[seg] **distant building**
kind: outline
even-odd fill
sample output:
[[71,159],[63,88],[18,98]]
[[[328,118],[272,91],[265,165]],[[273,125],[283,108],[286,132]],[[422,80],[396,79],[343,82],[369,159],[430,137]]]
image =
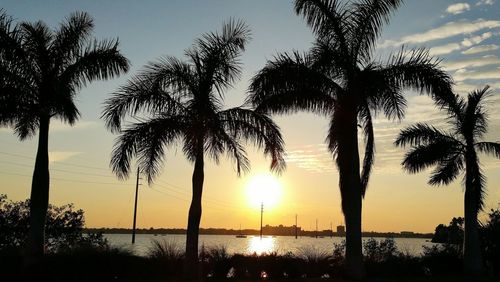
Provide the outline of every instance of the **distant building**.
[[267,225],[263,226],[262,230],[265,235],[275,235],[288,236],[294,236],[297,228],[297,233],[300,234],[302,230],[301,231],[301,227],[295,227],[295,225],[291,226],[284,226],[280,224],[279,226],[273,226]]
[[345,234],[345,226],[341,225],[338,225],[336,231],[337,229],[337,235],[342,236],[346,235]]
[[416,234],[414,232],[408,231],[401,231],[400,234],[406,236],[410,236]]

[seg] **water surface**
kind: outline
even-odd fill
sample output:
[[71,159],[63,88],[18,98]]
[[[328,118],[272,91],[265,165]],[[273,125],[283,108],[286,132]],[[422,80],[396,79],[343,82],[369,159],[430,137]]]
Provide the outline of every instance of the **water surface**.
[[[326,237],[320,238],[304,237],[300,237],[296,239],[292,236],[266,236],[262,238],[255,236],[249,236],[245,238],[237,238],[233,235],[200,235],[199,240],[199,246],[212,247],[224,246],[230,254],[238,253],[245,254],[251,254],[255,253],[260,254],[265,253],[276,252],[279,254],[292,253],[298,255],[302,252],[314,251],[319,252],[331,253],[335,244],[342,243],[343,237]],[[158,235],[148,234],[136,234],[136,244],[131,245],[131,234],[103,234],[107,238],[111,245],[123,247],[133,250],[136,255],[146,255],[154,240],[161,241],[166,241],[179,246],[182,250],[184,249],[186,236],[173,234]],[[394,238],[398,250],[414,255],[420,255],[423,249],[422,246],[432,246],[433,244],[426,239],[418,238]],[[379,241],[385,238],[374,238]],[[365,237],[364,240],[370,239]]]

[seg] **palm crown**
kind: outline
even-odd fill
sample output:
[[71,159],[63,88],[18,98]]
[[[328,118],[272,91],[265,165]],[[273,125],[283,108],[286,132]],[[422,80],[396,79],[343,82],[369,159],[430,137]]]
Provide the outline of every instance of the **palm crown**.
[[316,43],[308,53],[302,54],[298,52],[279,54],[256,75],[251,86],[251,95],[248,101],[256,106],[259,111],[275,113],[290,113],[304,110],[330,116],[332,121],[326,141],[332,153],[338,153],[338,138],[341,134],[334,112],[355,112],[365,137],[365,154],[361,176],[362,187],[364,195],[373,163],[374,155],[373,116],[381,112],[391,119],[400,119],[404,117],[406,100],[402,94],[402,89],[409,88],[422,92],[429,92],[441,105],[452,98],[449,76],[438,67],[439,61],[429,56],[425,49],[408,50],[402,49],[399,53],[392,56],[386,64],[376,63],[372,59],[375,43],[380,34],[383,24],[388,22],[390,13],[400,5],[403,1],[391,0],[369,0],[345,4],[335,0],[296,0],[295,5],[296,12],[303,15],[317,35]]
[[[241,71],[239,58],[249,37],[249,30],[243,22],[231,20],[223,28],[221,33],[209,33],[197,40],[193,47],[185,51],[186,62],[170,56],[162,58],[157,62],[148,64],[143,72],[132,79],[107,101],[103,116],[108,127],[113,131],[122,133],[113,152],[111,163],[113,171],[120,177],[126,177],[130,170],[130,160],[136,153],[141,170],[146,173],[150,184],[160,170],[164,154],[164,148],[172,145],[178,140],[182,141],[184,153],[189,160],[194,162],[201,151],[217,162],[223,152],[227,152],[235,160],[238,174],[249,169],[249,162],[240,140],[244,139],[252,141],[258,146],[264,148],[264,152],[272,158],[271,168],[280,171],[284,168],[283,151],[283,142],[277,126],[266,116],[248,109],[239,107],[223,110],[224,91],[228,88],[239,78]],[[122,130],[122,123],[127,113],[137,117],[140,121]]]
[[78,89],[91,81],[110,78],[128,70],[128,60],[119,53],[117,40],[91,41],[91,35],[94,25],[92,18],[86,13],[77,12],[70,15],[57,31],[53,31],[43,22],[12,24],[12,19],[3,13],[0,17],[0,122],[5,125],[14,126],[15,131],[21,139],[34,135],[39,126],[40,118],[57,118],[72,125],[78,120],[79,112],[73,100]]
[[448,104],[448,118],[447,122],[450,126],[450,131],[446,132],[424,123],[418,123],[403,130],[394,143],[398,146],[412,146],[406,154],[402,163],[403,167],[409,172],[414,173],[419,172],[431,166],[435,166],[428,182],[431,185],[447,185],[457,178],[461,173],[465,172],[463,183],[473,185],[466,188],[474,192],[474,200],[477,212],[482,210],[485,184],[485,180],[480,167],[477,151],[500,158],[500,143],[480,141],[487,131],[487,114],[485,108],[485,100],[491,93],[487,87],[471,92],[466,99],[458,96],[456,102]]

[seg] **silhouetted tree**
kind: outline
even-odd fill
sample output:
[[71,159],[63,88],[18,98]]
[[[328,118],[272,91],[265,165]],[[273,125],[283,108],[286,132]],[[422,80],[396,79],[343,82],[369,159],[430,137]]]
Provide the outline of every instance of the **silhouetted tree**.
[[[77,247],[86,246],[107,247],[107,240],[103,238],[102,233],[95,233],[85,234],[83,229],[85,225],[84,211],[80,209],[76,210],[72,204],[57,206],[48,204],[47,220],[45,229],[46,239],[46,249],[53,252],[61,250],[65,250]],[[7,200],[7,196],[0,194],[0,231],[0,250],[12,247],[17,248],[25,246],[29,231],[29,216],[30,200],[21,201],[15,202]]]
[[463,244],[463,229],[464,219],[461,217],[456,218],[454,217],[447,227],[445,224],[440,224],[435,228],[435,232],[431,241],[434,243],[452,244],[457,245]]
[[478,228],[479,228],[477,215],[484,207],[483,201],[485,194],[485,178],[481,171],[477,151],[492,155],[500,159],[500,143],[480,141],[487,131],[487,115],[484,107],[485,99],[489,94],[488,87],[471,92],[466,99],[458,96],[453,100],[446,104],[444,108],[448,110],[448,123],[451,127],[451,131],[445,132],[427,124],[418,123],[401,131],[395,142],[396,146],[411,146],[402,163],[405,170],[411,173],[417,173],[428,167],[436,166],[428,181],[429,185],[447,185],[457,178],[460,174],[464,175],[463,183],[465,184],[464,217],[464,245],[463,249],[464,263],[464,269],[467,273],[474,274],[480,273],[482,268],[482,262]]
[[[304,17],[315,33],[316,41],[311,50],[305,54],[296,53],[278,55],[263,68],[254,78],[250,88],[251,92],[250,102],[260,111],[281,114],[292,113],[303,110],[317,113],[330,117],[330,126],[326,142],[331,153],[335,156],[340,175],[340,186],[342,205],[346,226],[346,269],[349,276],[356,278],[363,277],[361,230],[362,199],[365,194],[374,158],[373,115],[380,111],[390,119],[400,119],[404,117],[406,101],[402,94],[403,88],[411,88],[418,91],[424,91],[443,97],[451,95],[449,76],[438,67],[438,62],[429,56],[425,50],[402,51],[391,58],[387,64],[380,64],[372,60],[376,41],[379,37],[383,25],[389,22],[390,14],[403,2],[395,0],[369,0],[343,3],[335,0],[295,0],[295,11]],[[360,168],[358,144],[358,126],[365,136],[365,151],[361,173]]]
[[38,132],[38,146],[32,182],[30,201],[30,248],[33,256],[40,256],[44,251],[44,229],[49,199],[49,162],[48,149],[50,120],[55,117],[70,125],[75,124],[80,114],[74,102],[74,98],[80,88],[95,80],[108,79],[127,71],[129,67],[128,60],[118,51],[118,40],[96,41],[91,36],[94,25],[93,20],[88,14],[81,12],[72,13],[60,26],[58,30],[52,30],[43,22],[12,24],[12,19],[0,10],[0,125],[12,127],[21,141],[32,137]]
[[[107,101],[103,116],[109,129],[121,133],[112,154],[111,167],[120,179],[129,176],[131,159],[136,156],[142,173],[146,173],[149,185],[160,172],[164,158],[165,149],[171,147],[179,140],[183,145],[183,151],[188,160],[194,163],[194,170],[192,178],[192,199],[188,217],[185,272],[189,276],[198,275],[198,242],[199,226],[202,210],[201,202],[204,178],[204,163],[206,155],[218,164],[221,154],[226,153],[235,160],[238,174],[249,169],[249,161],[240,140],[249,140],[259,147],[264,149],[264,153],[272,158],[271,169],[281,171],[284,167],[282,138],[278,128],[268,116],[240,107],[223,110],[224,92],[240,77],[241,71],[240,56],[249,38],[249,29],[243,22],[231,20],[223,25],[222,32],[208,33],[197,39],[192,47],[185,51],[186,62],[173,57],[165,57],[146,66],[145,70],[132,79]],[[137,118],[141,121],[122,129],[122,122],[127,114]]]

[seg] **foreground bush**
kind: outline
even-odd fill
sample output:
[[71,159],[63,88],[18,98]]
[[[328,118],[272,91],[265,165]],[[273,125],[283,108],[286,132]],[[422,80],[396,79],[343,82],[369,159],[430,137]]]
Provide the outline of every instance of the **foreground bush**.
[[[83,231],[85,225],[84,212],[82,209],[76,210],[72,204],[60,206],[49,205],[47,213],[47,220],[45,229],[46,241],[45,247],[48,252],[55,252],[59,250],[70,249],[75,246],[106,247],[108,242],[103,238],[102,234],[85,234]],[[15,249],[24,247],[27,240],[29,228],[29,200],[14,202],[8,200],[6,195],[0,194],[0,250],[7,249]]]

